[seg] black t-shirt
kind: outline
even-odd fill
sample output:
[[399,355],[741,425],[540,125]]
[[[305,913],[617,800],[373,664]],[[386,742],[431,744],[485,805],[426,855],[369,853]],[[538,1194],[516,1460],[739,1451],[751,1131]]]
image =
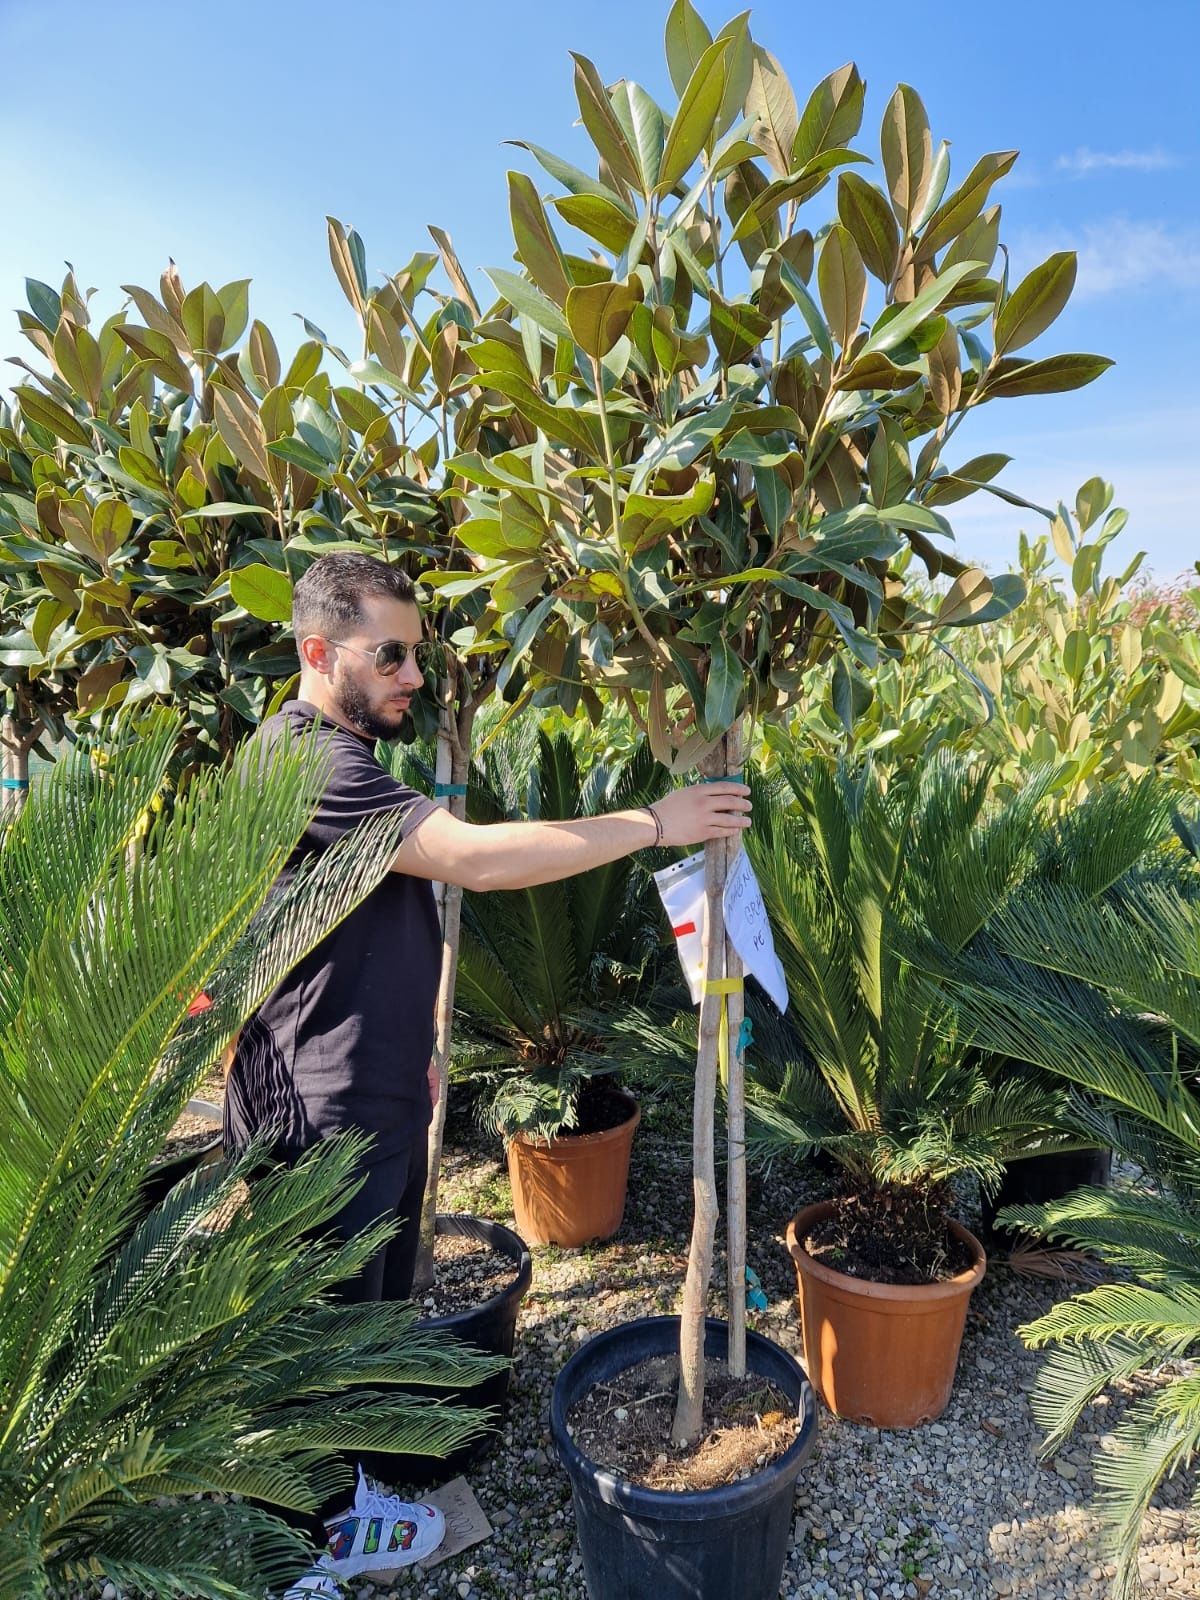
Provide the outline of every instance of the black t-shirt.
[[[372,1157],[391,1155],[424,1134],[431,1114],[427,1072],[433,1048],[434,1010],[441,963],[441,937],[432,884],[406,874],[392,872],[289,974],[242,1029],[225,1096],[225,1143],[238,1150],[263,1130],[271,1134],[279,1155],[294,1156],[324,1136],[349,1128],[373,1134]],[[373,741],[325,720],[308,702],[290,701],[262,724],[255,738],[275,742],[284,730],[321,739],[328,754],[328,778],[320,803],[283,878],[305,854],[327,848],[357,824],[385,809],[403,811],[402,832],[406,838],[435,807],[433,801],[394,780],[375,760]]]

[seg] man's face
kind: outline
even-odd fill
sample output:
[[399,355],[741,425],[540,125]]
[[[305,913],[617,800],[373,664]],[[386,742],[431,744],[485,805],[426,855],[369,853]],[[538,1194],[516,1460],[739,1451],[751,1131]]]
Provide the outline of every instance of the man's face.
[[[337,648],[329,686],[335,706],[347,723],[368,737],[389,740],[398,735],[414,694],[423,684],[423,675],[414,658],[413,648],[424,639],[420,613],[415,603],[372,596],[363,602],[364,620],[344,636],[344,645],[358,648]],[[377,672],[373,659],[376,647],[394,639],[409,645],[409,653],[396,673],[385,677]]]

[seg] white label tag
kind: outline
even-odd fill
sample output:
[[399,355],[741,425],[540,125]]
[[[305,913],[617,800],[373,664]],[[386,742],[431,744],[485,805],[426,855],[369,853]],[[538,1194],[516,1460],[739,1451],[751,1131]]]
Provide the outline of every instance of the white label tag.
[[703,849],[655,873],[654,880],[667,913],[676,941],[681,965],[688,984],[693,1004],[699,1004],[703,991],[703,947],[706,922],[704,854]]
[[759,981],[779,1010],[785,1013],[789,1000],[784,971],[774,946],[773,935],[761,890],[746,852],[742,847],[727,878],[722,900],[727,933],[747,971]]
[[[777,955],[761,889],[744,848],[739,851],[724,890],[723,905],[726,930],[747,971],[759,981],[781,1012],[787,1010],[788,996],[784,971]],[[672,927],[693,1004],[699,1004],[703,994],[704,973],[703,960],[706,914],[703,849],[654,874],[654,879]]]

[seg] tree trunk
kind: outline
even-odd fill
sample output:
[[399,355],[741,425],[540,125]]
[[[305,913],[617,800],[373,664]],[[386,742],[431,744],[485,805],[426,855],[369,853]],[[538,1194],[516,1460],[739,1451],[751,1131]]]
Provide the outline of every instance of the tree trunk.
[[14,820],[23,808],[28,795],[29,781],[29,753],[33,740],[32,736],[20,729],[14,717],[10,714],[4,716],[0,732],[2,747],[2,786],[0,790],[0,814],[5,822]]
[[[443,792],[453,781],[453,766],[455,743],[455,735],[451,725],[451,719],[454,715],[455,684],[448,679],[443,685],[443,692],[446,697],[440,709],[435,758],[435,800],[449,810],[451,796]],[[433,885],[437,907],[439,924],[444,933],[447,884],[435,881]]]
[[[420,1238],[414,1276],[414,1294],[424,1293],[432,1286],[434,1275],[434,1250],[442,1147],[446,1115],[448,1066],[451,1048],[462,898],[461,886],[444,884],[442,904],[443,955],[435,1015],[435,1039],[432,1066],[437,1092],[427,1139],[427,1177],[421,1215]],[[448,783],[455,788],[465,786],[469,770],[472,726],[475,713],[473,701],[459,710],[456,717],[452,701],[448,713],[456,721],[446,741],[451,753]],[[462,820],[466,812],[466,795],[454,793],[447,797],[450,814]],[[439,729],[439,771],[441,766],[442,733]]]
[[[680,1381],[671,1439],[677,1446],[694,1440],[701,1431],[704,1391],[704,1333],[718,1211],[714,1154],[714,1114],[718,1064],[718,1039],[722,1012],[721,995],[706,989],[701,1002],[696,1078],[694,1091],[693,1164],[694,1218],[680,1312]],[[705,845],[706,940],[704,966],[707,985],[722,979],[725,947],[722,901],[726,869],[725,842],[718,840]],[[724,773],[724,740],[700,766],[707,777]]]
[[[727,1190],[726,1223],[728,1275],[728,1363],[731,1376],[738,1378],[745,1376],[746,1292],[746,1181],[744,1064],[739,1049],[744,1013],[744,990],[738,989],[728,995],[727,1010],[728,1031],[727,1134]],[[727,772],[736,776],[743,764],[743,731],[740,720],[726,737]],[[730,979],[740,979],[745,969],[732,941],[725,936],[725,974]],[[727,877],[743,844],[738,837],[726,842]]]

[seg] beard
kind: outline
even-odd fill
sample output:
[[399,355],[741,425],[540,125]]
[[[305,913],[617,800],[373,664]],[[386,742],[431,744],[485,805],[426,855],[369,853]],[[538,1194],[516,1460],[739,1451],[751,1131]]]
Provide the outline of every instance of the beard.
[[335,701],[337,708],[348,724],[367,737],[379,740],[390,741],[397,736],[409,712],[397,708],[375,708],[362,688],[350,676],[345,676],[335,690]]

